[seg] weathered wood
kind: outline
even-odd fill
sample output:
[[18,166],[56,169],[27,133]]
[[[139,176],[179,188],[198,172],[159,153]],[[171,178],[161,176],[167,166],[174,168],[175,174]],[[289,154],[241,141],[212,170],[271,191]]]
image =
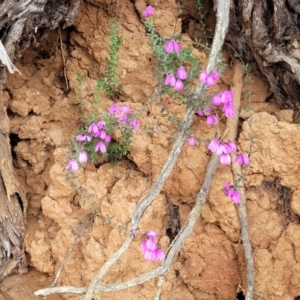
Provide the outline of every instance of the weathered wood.
[[[4,66],[0,66],[0,86],[5,81],[7,68],[9,72],[17,71],[10,61],[14,61],[15,58],[20,56],[24,50],[37,40],[43,36],[46,32],[59,26],[65,27],[71,25],[78,11],[80,0],[5,0],[0,2],[0,37],[1,47],[0,60]],[[26,260],[23,247],[23,239],[26,226],[26,213],[27,203],[26,196],[16,176],[14,171],[9,138],[9,121],[3,101],[0,96],[0,281],[6,276],[14,272],[22,272],[26,267]]]
[[250,62],[256,62],[252,64],[254,71],[263,76],[269,84],[275,100],[284,107],[289,107],[295,109],[300,109],[300,104],[298,95],[300,88],[300,20],[299,16],[300,12],[300,5],[298,0],[263,0],[259,1],[251,0],[236,0],[232,7],[230,28],[227,40],[233,48]]

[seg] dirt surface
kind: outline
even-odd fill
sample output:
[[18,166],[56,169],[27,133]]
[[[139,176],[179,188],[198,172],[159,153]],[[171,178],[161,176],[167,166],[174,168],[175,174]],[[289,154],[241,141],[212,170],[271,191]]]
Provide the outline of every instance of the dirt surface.
[[[174,132],[173,124],[159,114],[161,108],[154,103],[140,118],[141,123],[156,130],[148,135],[141,131],[135,134],[128,158],[115,165],[104,163],[99,166],[88,164],[86,168],[78,172],[78,179],[89,194],[89,199],[84,202],[82,196],[73,189],[66,177],[67,145],[75,132],[80,113],[77,103],[78,92],[76,78],[79,73],[83,75],[83,96],[87,102],[87,109],[91,108],[97,78],[103,74],[108,54],[108,23],[111,18],[118,17],[123,41],[119,55],[118,72],[123,89],[118,102],[125,102],[135,109],[139,109],[156,87],[153,58],[141,19],[141,13],[147,4],[140,0],[134,2],[125,0],[118,8],[115,1],[94,0],[83,2],[73,28],[63,31],[61,47],[58,31],[53,31],[35,48],[28,50],[16,65],[23,75],[9,75],[2,95],[8,102],[11,135],[16,171],[25,189],[29,203],[25,244],[31,271],[24,275],[16,275],[6,278],[1,289],[15,299],[12,293],[24,293],[23,300],[39,298],[32,296],[32,291],[49,286],[76,237],[84,230],[73,250],[58,281],[58,285],[84,286],[88,284],[102,264],[119,248],[125,236],[122,230],[136,204],[147,191],[158,175],[172,146],[171,136]],[[248,151],[250,146],[249,135],[254,136],[252,147],[256,152],[251,155],[251,166],[248,170],[246,192],[250,231],[256,270],[256,292],[268,299],[277,300],[292,300],[300,294],[300,186],[299,182],[300,158],[300,125],[293,123],[292,111],[280,111],[279,107],[266,101],[270,94],[267,85],[253,74],[246,74],[252,78],[252,83],[244,85],[239,143],[240,150]],[[240,228],[236,207],[222,192],[223,184],[232,180],[230,168],[220,165],[214,178],[213,185],[197,226],[183,247],[163,286],[162,299],[191,299],[232,300],[245,286],[245,265],[240,234]],[[134,278],[158,264],[144,261],[140,248],[143,233],[150,229],[158,231],[160,247],[166,251],[170,241],[166,229],[173,229],[172,224],[183,224],[199,190],[210,155],[204,143],[197,147],[190,147],[186,144],[175,168],[161,193],[146,212],[139,227],[139,233],[127,252],[103,279],[103,283],[115,283]],[[180,10],[175,0],[146,2],[154,5],[157,16],[157,32],[166,37],[173,35],[176,22],[176,33],[182,32],[181,19],[176,17]],[[116,293],[104,293],[101,299],[153,299],[156,289],[156,281],[152,280],[144,284]],[[214,134],[215,128],[207,126],[204,120],[195,115],[192,129],[196,137],[203,134],[203,139],[210,139]],[[214,91],[232,87],[232,70],[229,65]],[[166,98],[171,111],[182,117],[185,107]],[[194,48],[194,53],[205,66],[207,57],[203,50]],[[102,96],[99,112],[106,110],[113,102]],[[191,38],[184,33],[181,45],[185,47],[192,46]],[[110,227],[105,216],[114,217]],[[63,299],[58,295],[46,298],[52,300]],[[64,296],[65,299],[79,299],[79,296]],[[179,213],[172,213],[171,207],[176,208]],[[220,131],[226,126],[222,119]],[[247,91],[253,94],[249,102]],[[67,93],[66,80],[71,89]]]

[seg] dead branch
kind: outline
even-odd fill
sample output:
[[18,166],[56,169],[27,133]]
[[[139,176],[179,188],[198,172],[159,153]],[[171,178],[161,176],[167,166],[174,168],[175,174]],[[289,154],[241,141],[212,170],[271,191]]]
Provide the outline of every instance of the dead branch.
[[[234,180],[239,182],[240,187],[241,201],[237,207],[241,226],[241,233],[242,237],[245,256],[247,272],[247,279],[246,300],[252,300],[253,296],[255,281],[255,273],[253,257],[251,244],[250,239],[248,221],[246,207],[246,199],[244,186],[242,181],[239,180],[240,176],[242,173],[241,168],[235,161],[236,156],[233,152],[231,155],[232,161],[232,165],[231,165],[233,172]],[[234,96],[233,100],[236,111],[235,116],[227,120],[227,125],[230,129],[228,136],[229,140],[235,140],[237,137],[237,133],[239,118],[240,102],[242,90],[243,74],[242,67],[240,62],[236,60],[234,68],[233,83],[234,85],[232,89]]]

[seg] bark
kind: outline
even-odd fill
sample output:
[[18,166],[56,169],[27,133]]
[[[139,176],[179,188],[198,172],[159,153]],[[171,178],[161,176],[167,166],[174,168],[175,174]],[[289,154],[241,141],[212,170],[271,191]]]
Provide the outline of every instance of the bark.
[[252,65],[269,83],[272,94],[269,100],[273,99],[283,107],[288,107],[294,109],[300,108],[298,93],[300,85],[300,5],[298,0],[262,0],[258,1],[252,0],[232,0],[231,19],[229,33],[227,36],[227,40],[239,54],[250,62],[255,62]]
[[[0,62],[0,85],[5,82],[7,70],[12,73],[18,71],[12,63],[17,58],[21,56],[23,51],[34,43],[48,31],[59,26],[66,27],[71,25],[79,8],[80,0],[5,0],[0,2]],[[0,97],[0,280],[11,273],[18,272],[22,272],[26,270],[26,260],[23,245],[24,232],[26,228],[26,214],[27,202],[25,193],[18,180],[14,171],[9,136],[9,122],[4,101]]]

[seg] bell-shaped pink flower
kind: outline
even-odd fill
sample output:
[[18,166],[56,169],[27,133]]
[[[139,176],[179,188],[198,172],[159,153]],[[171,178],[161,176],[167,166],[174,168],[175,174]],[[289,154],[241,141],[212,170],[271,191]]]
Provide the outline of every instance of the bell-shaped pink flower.
[[232,141],[228,141],[226,145],[228,153],[234,152],[237,151],[237,145]]
[[145,17],[149,17],[153,15],[154,14],[154,10],[152,6],[147,6],[143,13],[144,18]]
[[141,248],[144,255],[145,260],[149,260],[154,261],[161,260],[162,262],[165,258],[165,255],[163,251],[157,247],[156,240],[156,235],[157,235],[155,231],[148,231],[146,234],[147,238],[143,243],[142,241]]
[[104,120],[100,120],[97,125],[98,125],[98,129],[101,130],[105,127],[106,123],[106,121]]
[[127,118],[127,116],[126,115],[122,115],[118,118],[119,122],[123,123],[126,122]]
[[153,237],[148,237],[147,241],[145,241],[145,246],[147,250],[154,251],[156,248],[156,239]]
[[165,257],[165,256],[164,252],[160,249],[156,249],[154,252],[154,261],[155,261],[159,260],[164,261]]
[[140,128],[140,124],[138,120],[134,118],[134,119],[131,120],[129,124],[129,126],[130,128],[136,130],[134,131],[138,131]]
[[220,141],[217,139],[213,139],[208,146],[208,148],[211,152],[216,153],[220,145]]
[[195,147],[196,142],[195,138],[191,137],[190,137],[188,141],[189,146],[193,147],[194,145]]
[[97,134],[99,131],[98,125],[94,123],[93,123],[89,126],[88,131],[90,133]]
[[231,187],[230,183],[228,182],[224,184],[224,195],[227,196],[228,196],[228,192]]
[[175,84],[174,88],[176,91],[180,91],[184,89],[184,85],[182,81],[180,80],[182,79],[177,79]]
[[237,164],[240,166],[244,165],[242,164],[249,165],[250,163],[250,162],[249,158],[247,154],[244,153],[242,154],[237,155],[236,160]]
[[107,152],[106,151],[106,147],[105,144],[101,141],[99,141],[96,146],[95,148],[95,152],[99,152],[99,151],[103,153]]
[[155,250],[153,251],[146,249],[144,252],[144,259],[148,261],[156,261]]
[[199,78],[200,82],[201,82],[205,83],[207,79],[208,75],[207,71],[205,70],[201,72],[199,76]]
[[241,196],[239,192],[238,191],[234,191],[233,195],[231,197],[234,202],[234,203],[239,204],[241,201]]
[[218,119],[217,116],[216,116],[212,114],[210,114],[207,118],[206,123],[209,125],[213,125],[218,123]]
[[83,150],[82,150],[79,155],[79,158],[78,159],[81,164],[83,164],[87,162],[88,160],[87,152]]
[[99,135],[97,136],[99,137],[103,140],[105,140],[105,139],[107,135],[105,131],[103,130],[101,130]]
[[187,73],[184,67],[182,66],[180,66],[177,70],[177,76],[179,79],[184,80],[187,78]]
[[230,165],[231,161],[231,159],[230,154],[226,154],[224,153],[220,155],[220,163],[224,165]]
[[218,147],[216,151],[216,154],[220,156],[223,154],[227,154],[229,153],[227,147],[227,145],[225,143],[221,142],[220,142]]
[[120,114],[120,109],[118,105],[114,103],[114,104],[111,105],[109,109],[109,114],[112,115],[116,114]]
[[233,117],[235,115],[235,111],[234,104],[232,102],[228,102],[225,104],[224,105],[222,109],[222,113],[223,111],[225,115],[227,118]]
[[233,92],[229,90],[225,90],[221,92],[220,95],[221,103],[225,104],[231,102],[232,102],[233,98]]
[[216,80],[210,75],[209,75],[206,81],[206,85],[209,87],[213,86],[214,84],[215,86]]
[[178,53],[179,51],[180,53],[180,47],[179,43],[178,43],[174,40],[173,39],[171,40],[166,44],[164,50],[165,48],[165,52],[170,53],[174,52],[173,51]]
[[72,158],[73,159],[70,159],[66,167],[67,170],[72,171],[77,171],[79,167],[77,162],[76,159]]
[[110,143],[111,141],[111,136],[107,134],[104,140],[106,143]]
[[210,75],[210,77],[214,79],[216,82],[218,80],[220,76],[218,72],[216,71],[212,71]]
[[176,78],[175,78],[174,74],[171,74],[167,75],[167,76],[164,83],[166,84],[164,85],[169,85],[174,87],[176,82]]
[[205,113],[203,109],[199,109],[197,113],[197,114],[201,117],[205,116]]
[[212,101],[213,105],[218,106],[222,104],[220,94],[217,94],[213,96]]
[[77,141],[80,142],[89,142],[91,141],[91,137],[89,135],[85,134],[78,134],[76,138]]
[[130,109],[129,105],[125,104],[122,108],[123,113],[126,115],[130,114],[131,113],[131,109]]

